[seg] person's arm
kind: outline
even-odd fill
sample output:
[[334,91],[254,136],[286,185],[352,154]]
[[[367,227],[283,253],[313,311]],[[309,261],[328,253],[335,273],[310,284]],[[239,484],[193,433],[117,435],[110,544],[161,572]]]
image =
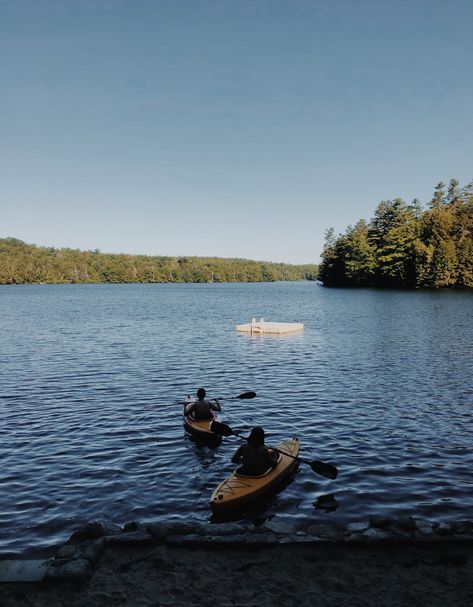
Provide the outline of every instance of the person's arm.
[[212,410],[220,412],[221,410],[221,406],[218,399],[216,397],[210,404]]
[[185,405],[184,411],[184,415],[187,416],[191,415],[195,410],[195,403],[193,403],[189,406]]
[[264,462],[269,466],[267,467],[275,468],[277,464],[278,457],[278,453],[275,451],[269,451],[268,448],[265,448],[264,457]]
[[231,459],[232,463],[237,463],[241,462],[242,458],[243,451],[244,445],[243,445],[241,446],[240,446]]

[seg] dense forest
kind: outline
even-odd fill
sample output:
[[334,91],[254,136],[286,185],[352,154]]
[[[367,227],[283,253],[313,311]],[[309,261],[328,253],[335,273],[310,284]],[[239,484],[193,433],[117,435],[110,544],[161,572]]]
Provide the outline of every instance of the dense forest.
[[14,238],[0,239],[0,284],[53,283],[119,283],[220,282],[266,282],[280,280],[316,279],[318,269],[316,265],[294,265],[238,259],[233,259],[194,257],[161,257],[120,254],[107,254],[96,251],[84,251],[69,249],[60,249],[31,245]]
[[335,235],[333,229],[328,230],[318,277],[325,286],[371,286],[413,288],[473,288],[473,182],[462,188],[456,179],[451,179],[448,188],[441,181],[436,187],[431,201],[424,209],[417,199],[409,204],[398,198],[381,202],[376,209],[374,216],[369,222],[362,219],[354,226],[349,226],[344,234]]

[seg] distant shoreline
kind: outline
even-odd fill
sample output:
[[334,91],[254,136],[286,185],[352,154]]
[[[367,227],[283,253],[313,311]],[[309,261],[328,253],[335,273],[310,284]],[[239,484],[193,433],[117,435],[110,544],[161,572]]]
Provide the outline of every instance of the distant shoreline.
[[309,280],[316,281],[318,274],[318,266],[314,264],[299,265],[234,258],[202,257],[171,257],[102,253],[98,250],[90,251],[44,247],[28,244],[15,238],[0,239],[0,284],[127,284],[220,283],[241,283]]
[[0,283],[0,286],[10,287],[21,286],[74,286],[95,285],[99,286],[109,285],[114,286],[137,285],[210,285],[239,284],[272,284],[278,282],[313,282],[323,286],[315,279],[310,279],[305,278],[301,279],[282,280],[260,281],[223,281],[203,282],[189,281],[159,282],[72,282],[68,283],[64,282],[34,282],[12,283]]

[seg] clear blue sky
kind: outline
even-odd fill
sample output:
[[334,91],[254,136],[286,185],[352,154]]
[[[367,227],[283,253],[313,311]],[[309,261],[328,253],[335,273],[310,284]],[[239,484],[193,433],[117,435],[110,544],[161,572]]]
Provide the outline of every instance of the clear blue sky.
[[327,227],[340,232],[361,218],[370,219],[379,201],[399,196],[410,202],[415,197],[428,202],[436,182],[456,177],[463,184],[473,179],[473,3],[469,0],[54,0],[0,0],[0,237],[12,236],[40,245],[159,255],[206,255],[304,263],[318,261]]

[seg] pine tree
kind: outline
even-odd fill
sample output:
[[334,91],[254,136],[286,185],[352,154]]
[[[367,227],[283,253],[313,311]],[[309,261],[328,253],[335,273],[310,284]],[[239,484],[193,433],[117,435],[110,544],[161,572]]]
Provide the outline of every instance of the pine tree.
[[398,198],[392,201],[383,201],[376,209],[375,216],[370,225],[369,234],[369,239],[375,251],[376,265],[375,275],[377,284],[395,287],[407,286],[412,287],[416,284],[415,271],[415,243],[418,232],[418,224],[413,207],[408,205],[401,199]]
[[346,276],[348,283],[353,286],[370,286],[374,277],[375,263],[375,259],[374,250],[368,239],[368,227],[365,220],[360,220],[353,228],[349,228],[347,233],[346,252]]
[[461,192],[459,188],[459,183],[457,179],[452,178],[449,183],[449,185],[446,197],[445,202],[450,205],[456,205],[461,204]]
[[445,201],[445,184],[441,181],[436,185],[433,197],[430,203],[430,208],[439,208]]

